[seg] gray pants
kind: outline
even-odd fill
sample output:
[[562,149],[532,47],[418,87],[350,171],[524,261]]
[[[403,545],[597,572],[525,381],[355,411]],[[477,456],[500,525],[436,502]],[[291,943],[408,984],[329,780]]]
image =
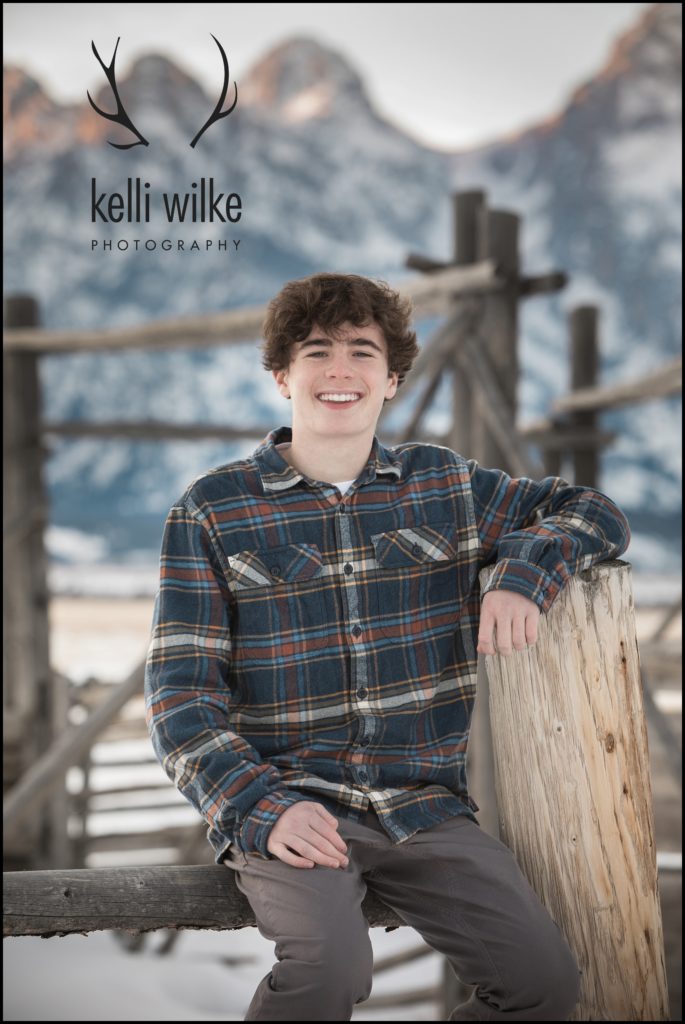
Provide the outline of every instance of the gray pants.
[[358,823],[339,816],[339,834],[349,847],[347,868],[297,868],[278,859],[243,854],[232,846],[224,864],[235,871],[237,885],[251,903],[260,933],[275,943],[277,962],[258,985],[244,1020],[283,1021],[350,1021],[355,1005],[369,998],[372,986],[373,953],[368,924],[360,908],[368,886],[433,948],[447,957],[461,982],[476,987],[468,1000],[450,1014],[453,1021],[566,1021],[579,998],[579,971],[566,940],[523,875],[510,850],[465,816],[454,817],[394,846],[371,809]]

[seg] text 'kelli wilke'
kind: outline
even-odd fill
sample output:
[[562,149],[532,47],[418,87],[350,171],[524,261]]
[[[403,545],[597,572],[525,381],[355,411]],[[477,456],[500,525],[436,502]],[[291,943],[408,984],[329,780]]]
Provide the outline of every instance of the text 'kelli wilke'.
[[[191,184],[191,191],[183,193],[163,193],[154,206],[161,207],[168,222],[214,223],[214,221],[235,223],[240,220],[242,213],[242,200],[238,193],[215,193],[214,180],[202,178]],[[125,193],[103,191],[98,195],[96,179],[91,178],[91,221],[105,223],[125,221],[129,223],[149,223],[151,203],[150,182],[141,183],[141,178],[127,179]]]

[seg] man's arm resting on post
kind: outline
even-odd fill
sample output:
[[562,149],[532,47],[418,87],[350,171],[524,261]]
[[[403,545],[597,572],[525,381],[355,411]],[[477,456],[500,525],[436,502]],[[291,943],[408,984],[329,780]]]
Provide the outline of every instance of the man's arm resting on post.
[[537,640],[537,622],[540,612],[547,612],[570,577],[598,562],[618,557],[627,549],[630,539],[630,529],[625,514],[605,495],[595,489],[569,485],[563,478],[550,476],[537,481],[526,478],[512,478],[501,470],[484,469],[474,460],[468,460],[475,510],[485,565],[496,562],[496,567],[483,593],[478,649],[479,653],[494,654],[493,631],[497,633],[497,650],[508,655],[512,648],[520,650]]
[[[318,856],[318,847],[327,852],[326,864],[330,862],[330,818],[337,829],[337,821],[324,807],[301,794],[287,789],[277,768],[263,761],[258,751],[228,726],[231,697],[228,681],[231,648],[229,592],[209,523],[189,498],[172,508],[165,524],[161,558],[160,587],[155,606],[151,642],[146,663],[145,680],[146,719],[154,750],[171,781],[212,827],[235,843],[244,852],[274,853],[269,847],[270,834],[284,812],[296,804],[307,805],[304,820],[314,815],[322,821],[322,835],[312,829],[316,852],[306,849],[313,844],[304,840],[301,845],[313,856]],[[338,850],[345,845],[337,833],[333,840]],[[299,830],[309,837],[310,830],[306,823]],[[302,811],[296,817],[301,824]]]

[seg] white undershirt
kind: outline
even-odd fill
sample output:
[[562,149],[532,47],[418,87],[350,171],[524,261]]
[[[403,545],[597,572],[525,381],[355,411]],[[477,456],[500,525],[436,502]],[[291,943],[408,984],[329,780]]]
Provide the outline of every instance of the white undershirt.
[[[333,485],[337,487],[343,495],[346,493],[350,486],[354,483],[354,479],[350,480],[333,482]],[[280,444],[276,445],[276,449],[288,449],[291,447],[291,443],[285,442]]]
[[346,481],[334,482],[334,486],[335,486],[340,490],[342,494],[345,494],[349,488],[354,482],[354,480],[350,480]]

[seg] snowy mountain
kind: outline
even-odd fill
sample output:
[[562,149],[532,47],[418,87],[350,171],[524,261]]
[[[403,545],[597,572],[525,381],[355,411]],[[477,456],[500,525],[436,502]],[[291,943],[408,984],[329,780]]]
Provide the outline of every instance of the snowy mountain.
[[[527,299],[521,307],[521,420],[543,415],[551,399],[568,389],[566,313],[581,302],[601,307],[602,380],[640,377],[679,352],[680,259],[681,5],[656,3],[616,44],[605,65],[544,123],[473,150],[450,153],[423,146],[375,113],[358,72],[339,54],[308,37],[291,38],[267,54],[238,84],[239,102],[228,118],[209,128],[193,150],[189,144],[218,100],[162,55],[143,55],[117,84],[122,104],[150,146],[117,151],[106,143],[133,141],[132,133],[99,117],[88,104],[59,105],[19,67],[5,67],[5,294],[27,291],[38,298],[44,326],[80,328],[125,325],[264,302],[288,279],[325,269],[399,279],[409,250],[448,260],[451,250],[450,193],[467,187],[484,189],[491,207],[515,210],[522,218],[521,251],[524,274],[563,269],[571,282],[559,295]],[[289,412],[251,344],[217,351],[45,357],[42,368],[46,419],[151,419],[262,425],[289,423]],[[53,523],[104,538],[113,556],[155,559],[166,510],[198,472],[252,450],[261,438],[239,445],[105,441],[53,441],[47,467]],[[625,508],[641,540],[628,556],[646,566],[672,565],[680,509],[680,398],[604,415],[603,424],[621,437],[603,456],[601,486]],[[165,192],[188,192],[201,176],[242,197],[242,216],[238,224],[167,223],[155,201],[148,223],[92,223],[91,178],[104,193],[123,192],[128,178],[148,183],[154,201]],[[90,93],[98,106],[111,112],[115,101],[102,73],[102,90]],[[132,250],[135,239],[157,241],[155,252]],[[186,251],[192,240],[214,243],[213,252]],[[220,238],[240,239],[239,249],[216,250]],[[162,239],[172,240],[173,251],[161,251]],[[429,325],[419,324],[420,341]]]

